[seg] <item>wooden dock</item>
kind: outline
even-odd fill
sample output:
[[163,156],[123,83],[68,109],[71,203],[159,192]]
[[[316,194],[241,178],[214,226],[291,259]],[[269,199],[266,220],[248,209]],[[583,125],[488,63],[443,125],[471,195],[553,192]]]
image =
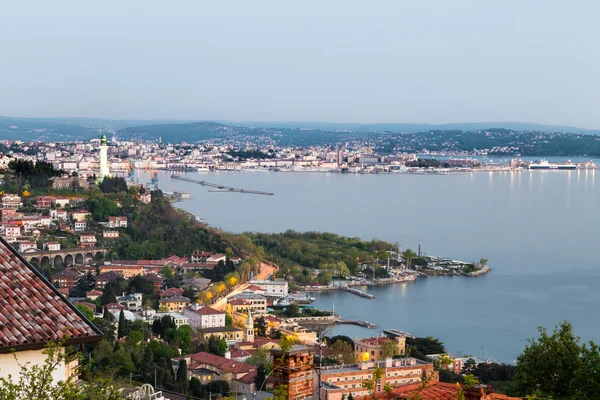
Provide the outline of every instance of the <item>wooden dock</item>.
[[198,180],[181,176],[175,175],[171,175],[171,178],[184,181],[198,184],[214,188],[216,188],[208,191],[213,192],[231,192],[251,194],[266,195],[274,195],[274,193],[269,191],[260,191],[244,189],[237,188],[211,183],[206,181]]

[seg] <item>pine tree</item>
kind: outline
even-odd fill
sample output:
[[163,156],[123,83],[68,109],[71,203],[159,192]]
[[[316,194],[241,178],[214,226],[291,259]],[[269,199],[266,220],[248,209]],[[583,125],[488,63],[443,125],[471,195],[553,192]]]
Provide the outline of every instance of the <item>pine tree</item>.
[[254,379],[255,387],[255,391],[260,391],[263,387],[264,382],[266,378],[266,369],[263,363],[262,365],[258,366],[256,374]]
[[114,321],[114,316],[108,310],[106,306],[104,308],[103,315],[103,319],[110,322]]
[[189,385],[187,377],[187,364],[184,358],[179,361],[179,367],[177,371],[176,378],[176,384],[177,390],[184,393],[187,392]]
[[126,327],[125,328],[126,321],[123,309],[120,313],[119,316],[117,334],[118,338],[122,338],[122,337],[126,336],[126,331],[125,333]]
[[139,369],[140,374],[145,382],[154,384],[153,377],[154,379],[154,371],[155,367],[154,362],[154,356],[152,350],[150,346],[146,346],[144,350],[144,354]]

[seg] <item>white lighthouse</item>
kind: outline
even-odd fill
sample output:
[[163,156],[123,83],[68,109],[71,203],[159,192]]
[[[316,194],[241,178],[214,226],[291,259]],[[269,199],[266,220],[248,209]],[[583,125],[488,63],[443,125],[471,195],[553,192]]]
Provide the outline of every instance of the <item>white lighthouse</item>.
[[110,173],[108,165],[107,151],[108,147],[107,144],[107,140],[105,134],[102,134],[100,141],[101,141],[100,146],[100,165],[99,180],[102,181],[105,177],[110,176]]

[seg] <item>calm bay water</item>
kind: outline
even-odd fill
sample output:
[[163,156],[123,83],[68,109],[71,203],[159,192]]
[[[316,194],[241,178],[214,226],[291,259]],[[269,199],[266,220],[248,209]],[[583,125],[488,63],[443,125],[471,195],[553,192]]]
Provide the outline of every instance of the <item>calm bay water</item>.
[[[378,299],[368,300],[343,292],[315,294],[315,307],[334,310],[344,317],[369,320],[384,328],[397,328],[418,335],[432,335],[440,338],[452,353],[468,353],[480,356],[482,345],[499,361],[513,361],[526,344],[526,339],[536,335],[536,327],[542,325],[551,328],[561,320],[570,320],[581,338],[600,340],[596,310],[600,303],[600,263],[594,251],[600,240],[596,197],[600,198],[600,175],[592,171],[571,171],[496,172],[440,176],[390,175],[359,175],[259,172],[223,172],[203,174],[188,173],[187,176],[234,187],[273,191],[275,196],[207,192],[207,187],[168,178],[168,174],[161,173],[160,187],[165,191],[182,190],[194,197],[177,205],[203,218],[212,225],[231,231],[281,232],[290,229],[301,231],[328,231],[366,239],[377,238],[400,243],[401,247],[416,249],[419,239],[424,253],[468,260],[488,259],[493,272],[480,278],[442,277],[419,279],[416,283],[391,285],[369,289]],[[359,336],[378,335],[378,331],[349,326],[335,327],[335,333]]]

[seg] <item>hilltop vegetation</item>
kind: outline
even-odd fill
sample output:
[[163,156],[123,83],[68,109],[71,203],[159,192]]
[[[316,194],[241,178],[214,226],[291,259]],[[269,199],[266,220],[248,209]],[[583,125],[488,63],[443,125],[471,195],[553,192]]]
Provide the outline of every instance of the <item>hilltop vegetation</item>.
[[153,191],[152,200],[150,204],[139,204],[139,215],[133,214],[133,219],[126,232],[119,240],[115,250],[119,258],[128,259],[161,259],[171,255],[188,256],[196,249],[202,249],[206,251],[225,253],[227,248],[238,249],[227,236],[198,222],[190,215],[175,209],[163,195],[161,191]]
[[382,260],[388,258],[388,250],[398,251],[398,245],[374,239],[370,241],[365,241],[358,238],[346,237],[331,233],[308,232],[302,233],[289,230],[284,233],[274,234],[252,233],[250,237],[255,245],[263,248],[267,255],[277,262],[284,269],[289,268],[296,264],[309,268],[323,268],[324,266],[344,264],[352,274],[357,271],[360,263],[368,263],[373,262],[378,258]]

